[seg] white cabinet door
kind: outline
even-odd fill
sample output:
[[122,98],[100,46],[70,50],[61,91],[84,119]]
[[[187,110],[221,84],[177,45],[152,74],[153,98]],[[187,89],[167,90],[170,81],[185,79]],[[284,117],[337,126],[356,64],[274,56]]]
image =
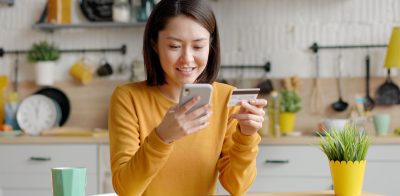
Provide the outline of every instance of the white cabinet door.
[[248,192],[252,193],[265,192],[284,192],[307,191],[315,191],[328,190],[332,189],[332,184],[330,174],[329,164],[326,157],[317,145],[259,145],[259,153],[257,157],[257,178],[251,187]]
[[[322,190],[327,190],[332,188],[330,170],[328,160],[324,154],[317,145],[261,145],[257,161],[258,176],[248,192],[282,192]],[[400,145],[372,145],[367,155],[367,162],[364,179],[363,191],[393,196],[400,195],[400,187],[398,183],[400,180]]]
[[373,145],[369,150],[367,156],[367,160],[363,188],[364,191],[378,193],[390,196],[396,196],[400,195],[400,184],[399,186],[400,178],[400,145]]
[[[0,188],[3,192],[3,196],[14,195],[19,195],[23,196],[28,195],[52,195],[51,168],[56,167],[83,167],[87,168],[87,181],[86,194],[94,194],[98,193],[98,170],[97,163],[98,153],[96,144],[44,145],[8,144],[6,145],[0,145]],[[28,192],[33,194],[25,194]]]
[[260,145],[258,154],[257,159],[257,176],[284,176],[307,177],[325,177],[330,175],[329,163],[327,158],[317,145]]
[[[326,157],[318,147],[317,145],[260,145],[257,160],[257,177],[247,193],[276,192],[314,191],[328,190],[332,190],[332,184],[330,176],[329,164]],[[218,182],[217,191],[218,194],[226,194],[226,192]]]
[[3,195],[0,195],[1,196],[35,196],[52,196],[52,195],[51,191],[49,194],[49,190],[45,189],[41,190],[35,189],[25,189],[23,190],[19,189],[15,190],[11,189],[12,190],[7,190],[3,191]]
[[110,154],[109,145],[107,144],[101,144],[103,145],[99,145],[99,160],[98,158],[99,166],[99,179],[100,193],[110,193],[114,192],[113,186],[112,185],[112,181],[110,163]]
[[331,177],[317,177],[311,176],[313,177],[289,176],[258,176],[251,187],[248,192],[251,193],[279,192],[299,192],[328,190],[332,190],[332,184]]

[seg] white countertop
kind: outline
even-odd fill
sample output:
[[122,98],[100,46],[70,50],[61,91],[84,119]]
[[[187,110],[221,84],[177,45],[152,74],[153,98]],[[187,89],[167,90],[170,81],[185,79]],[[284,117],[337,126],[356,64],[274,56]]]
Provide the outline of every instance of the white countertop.
[[[81,136],[32,136],[22,135],[24,136],[8,137],[0,137],[0,144],[60,144],[64,143],[79,144],[108,144],[109,142],[108,137],[103,137]],[[318,144],[318,137],[312,136],[303,136],[299,137],[281,137],[279,138],[263,137],[259,145],[314,145]],[[372,137],[372,143],[376,145],[400,144],[400,137],[389,136],[387,137]]]

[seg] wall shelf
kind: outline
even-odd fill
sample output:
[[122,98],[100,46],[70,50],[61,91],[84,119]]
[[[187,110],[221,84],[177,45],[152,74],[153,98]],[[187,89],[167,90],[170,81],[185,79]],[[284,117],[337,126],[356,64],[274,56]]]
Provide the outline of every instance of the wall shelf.
[[9,6],[13,6],[14,4],[14,0],[0,0],[0,4],[8,4]]
[[90,23],[70,24],[57,24],[41,23],[37,23],[32,26],[33,29],[41,30],[41,31],[53,33],[55,30],[68,29],[72,29],[99,28],[125,28],[140,27],[144,27],[146,23],[142,22],[121,23],[115,22],[94,22]]

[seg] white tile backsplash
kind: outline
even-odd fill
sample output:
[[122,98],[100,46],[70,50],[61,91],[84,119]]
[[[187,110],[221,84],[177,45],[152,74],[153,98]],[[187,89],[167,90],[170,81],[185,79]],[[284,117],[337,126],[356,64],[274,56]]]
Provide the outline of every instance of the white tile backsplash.
[[[392,27],[400,24],[400,1],[393,0],[230,0],[220,0],[210,2],[218,20],[221,39],[222,55],[222,65],[245,65],[264,64],[267,60],[272,62],[272,70],[268,77],[282,77],[295,74],[305,77],[313,77],[315,73],[315,62],[313,54],[308,48],[315,40],[321,45],[380,44],[387,44],[390,37]],[[143,27],[122,29],[84,29],[62,30],[50,34],[34,30],[30,28],[40,15],[46,0],[16,0],[14,7],[0,6],[0,46],[6,50],[23,49],[28,49],[33,42],[45,39],[56,42],[61,48],[88,48],[119,47],[123,44],[128,45],[128,53],[124,56],[113,53],[107,54],[107,59],[116,67],[123,61],[130,63],[134,58],[141,58]],[[365,76],[364,58],[368,51],[362,49],[356,50],[345,50],[341,50],[343,57],[343,77]],[[321,77],[335,77],[338,51],[330,50],[324,50],[320,53]],[[371,59],[371,76],[379,76],[387,74],[383,66],[385,55],[385,48],[370,49]],[[57,74],[60,80],[69,79],[68,70],[71,64],[83,54],[63,54],[58,63]],[[32,80],[32,74],[33,68],[25,62],[25,56],[21,59],[20,80]],[[14,62],[14,55],[8,55],[0,59],[0,73],[11,73],[10,65]],[[74,23],[86,22],[79,9],[78,0],[74,0],[72,19]],[[244,77],[261,77],[263,72],[245,71]],[[95,59],[101,58],[103,54],[93,54],[87,53],[88,57]],[[224,78],[238,74],[232,73],[225,73]]]

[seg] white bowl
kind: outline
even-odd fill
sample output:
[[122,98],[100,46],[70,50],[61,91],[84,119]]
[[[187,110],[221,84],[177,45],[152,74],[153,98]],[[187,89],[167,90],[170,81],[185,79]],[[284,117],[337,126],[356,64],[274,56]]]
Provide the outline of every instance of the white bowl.
[[345,126],[349,121],[348,119],[326,119],[325,121],[324,119],[324,124],[325,130],[329,132],[330,131],[339,131],[343,130]]

